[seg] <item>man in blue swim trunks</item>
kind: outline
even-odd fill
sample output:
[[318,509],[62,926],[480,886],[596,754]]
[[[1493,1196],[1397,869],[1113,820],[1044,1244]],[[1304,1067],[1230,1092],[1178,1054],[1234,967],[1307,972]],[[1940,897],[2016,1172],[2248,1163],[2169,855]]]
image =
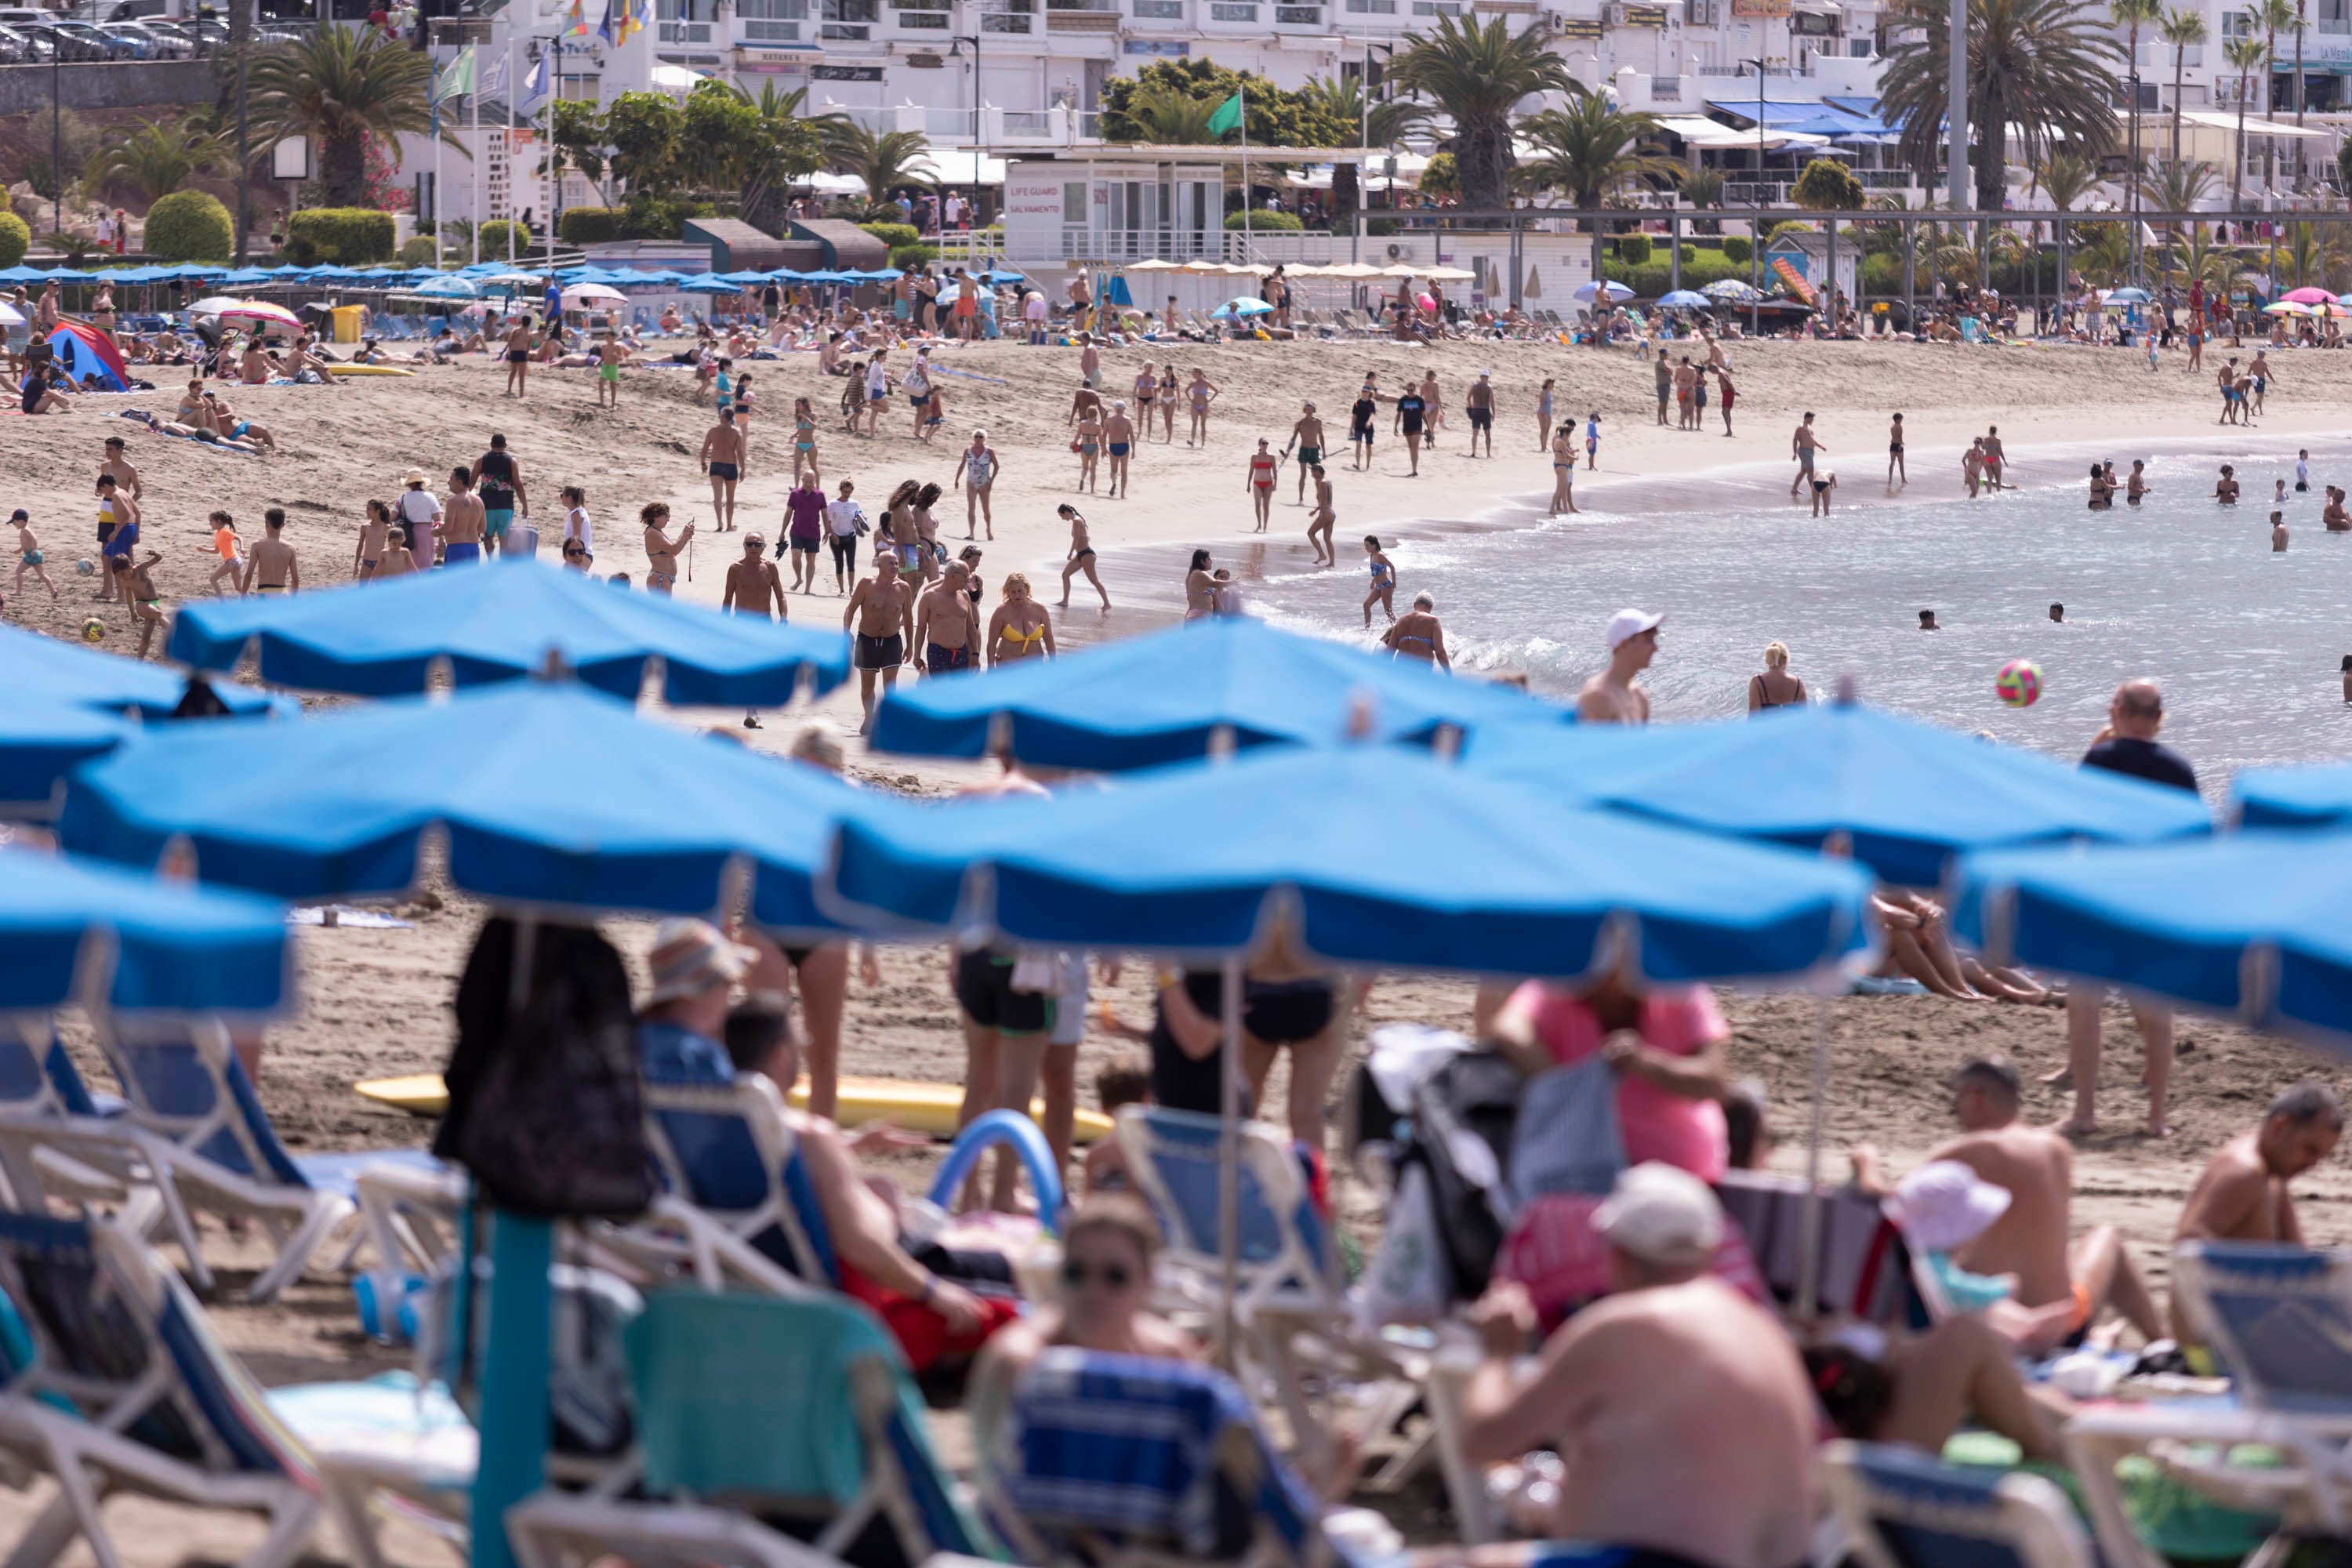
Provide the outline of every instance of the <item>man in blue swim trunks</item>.
[[484,510],[484,542],[492,552],[504,553],[507,550],[506,535],[520,508],[527,517],[527,495],[516,461],[507,449],[506,437],[501,434],[492,434],[489,449],[474,465],[470,473],[476,497]]
[[472,489],[471,470],[462,466],[450,470],[451,491],[443,499],[440,534],[444,544],[443,565],[449,566],[479,562],[483,556],[482,545],[486,509]]

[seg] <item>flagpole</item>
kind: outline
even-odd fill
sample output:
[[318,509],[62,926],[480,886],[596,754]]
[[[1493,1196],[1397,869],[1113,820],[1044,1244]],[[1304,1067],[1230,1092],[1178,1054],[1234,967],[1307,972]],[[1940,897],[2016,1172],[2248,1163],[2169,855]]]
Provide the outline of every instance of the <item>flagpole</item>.
[[1249,170],[1246,111],[1245,83],[1237,87],[1236,97],[1240,101],[1239,129],[1241,133],[1242,170],[1244,179],[1243,205],[1245,264],[1254,263],[1254,242],[1252,227],[1252,195]]
[[441,157],[442,141],[437,74],[434,85],[436,90],[432,105],[432,135],[434,149],[433,192],[433,214],[435,225],[436,268],[438,271],[444,265],[443,247],[444,203],[441,181],[443,169]]
[[519,210],[516,200],[513,154],[517,88],[515,77],[515,42],[513,26],[510,22],[504,84],[508,108],[506,145],[503,155],[508,164],[509,201],[509,262],[511,268],[517,261],[516,215]]
[[483,150],[480,138],[478,63],[477,58],[472,79],[467,84],[471,104],[473,167],[470,234],[471,261],[477,264],[480,261],[479,231],[483,218],[481,183]]

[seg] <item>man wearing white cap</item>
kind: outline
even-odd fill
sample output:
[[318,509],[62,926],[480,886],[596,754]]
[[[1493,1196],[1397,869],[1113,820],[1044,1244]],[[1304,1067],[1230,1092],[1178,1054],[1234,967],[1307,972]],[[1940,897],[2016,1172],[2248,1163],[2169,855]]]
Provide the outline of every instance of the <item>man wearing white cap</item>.
[[1605,636],[1611,653],[1609,666],[1584,684],[1577,708],[1580,721],[1646,724],[1650,718],[1650,703],[1645,691],[1635,678],[1652,663],[1655,654],[1663,616],[1627,607],[1611,617]]
[[[735,984],[746,977],[761,956],[760,950],[735,942],[706,921],[666,920],[657,930],[648,958],[655,985],[636,1026],[642,1073],[650,1082],[682,1085],[746,1084],[755,1092],[775,1092],[776,1085],[763,1073],[739,1074],[720,1037],[727,1031]],[[779,1093],[777,1110],[793,1134],[800,1165],[807,1176],[838,1264],[866,1284],[920,1302],[940,1315],[951,1336],[971,1335],[987,1323],[990,1314],[968,1290],[932,1275],[899,1246],[896,1215],[859,1177],[838,1128],[829,1120],[803,1115],[785,1107]],[[797,1052],[790,1052],[780,1075],[788,1080],[797,1075]]]
[[1711,1190],[1689,1173],[1652,1162],[1625,1171],[1594,1218],[1608,1243],[1614,1294],[1578,1314],[1546,1343],[1536,1375],[1517,1386],[1513,1365],[1534,1325],[1531,1306],[1516,1285],[1496,1286],[1474,1311],[1486,1351],[1464,1395],[1465,1445],[1472,1463],[1501,1462],[1539,1447],[1556,1447],[1567,1467],[1554,1535],[1633,1549],[1633,1562],[1650,1568],[1785,1568],[1806,1560],[1816,1509],[1813,1458],[1819,1417],[1799,1353],[1775,1318],[1705,1271],[1722,1237],[1722,1213]]

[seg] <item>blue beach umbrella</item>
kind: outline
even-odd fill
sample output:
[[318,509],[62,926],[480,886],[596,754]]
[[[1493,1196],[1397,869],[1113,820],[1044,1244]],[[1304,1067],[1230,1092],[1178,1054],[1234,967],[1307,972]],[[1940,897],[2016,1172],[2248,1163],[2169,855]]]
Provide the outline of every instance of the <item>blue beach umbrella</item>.
[[2238,773],[2232,782],[2232,800],[2244,827],[2327,828],[2352,826],[2352,764],[2338,763],[2255,769]]
[[1174,768],[1045,801],[1011,796],[925,806],[904,803],[842,825],[828,892],[848,910],[871,910],[931,929],[977,931],[1017,942],[1223,957],[1253,948],[1279,908],[1293,911],[1302,945],[1328,961],[1406,969],[1573,977],[1604,965],[1621,937],[1643,976],[1656,983],[1803,974],[1868,951],[1873,938],[1864,910],[1870,879],[1853,866],[1573,808],[1444,761],[1370,744],[1267,752],[1220,764]]
[[169,655],[202,669],[233,669],[249,646],[258,645],[260,679],[274,685],[372,697],[421,692],[435,659],[446,658],[459,687],[518,679],[540,670],[552,654],[586,683],[629,701],[641,690],[647,659],[665,661],[664,699],[673,704],[781,705],[792,699],[805,674],[822,693],[847,678],[847,642],[841,633],[733,616],[657,595],[619,594],[578,574],[523,561],[415,574],[387,582],[296,595],[191,603],[182,607],[171,633]]
[[[0,669],[6,669],[12,697],[136,714],[147,719],[170,719],[187,692],[188,679],[170,668],[104,652],[14,626],[0,626]],[[233,712],[299,711],[297,703],[225,681],[213,684],[215,694]]]
[[0,817],[41,820],[53,815],[65,774],[79,763],[110,752],[137,732],[136,728],[120,715],[73,703],[18,698],[0,709]]
[[1214,317],[1226,318],[1255,316],[1273,313],[1273,307],[1262,299],[1247,296],[1240,296],[1227,301],[1210,313]]
[[1572,297],[1590,301],[1594,298],[1597,291],[1605,290],[1606,297],[1612,300],[1620,300],[1633,298],[1634,292],[1631,288],[1612,280],[1605,280],[1601,283],[1588,282],[1572,290]]
[[255,268],[234,269],[217,280],[225,287],[248,287],[268,285],[276,279],[272,269]]
[[120,1011],[265,1013],[278,1009],[290,998],[289,955],[284,913],[277,905],[246,895],[195,889],[106,866],[16,849],[0,849],[0,945],[9,956],[0,966],[0,1011],[40,1011],[76,1002],[100,1002]]
[[756,269],[745,269],[724,274],[716,275],[719,280],[734,284],[740,288],[757,287],[771,281],[773,275],[770,271]]
[[1723,279],[1706,286],[1700,292],[1713,300],[1740,302],[1761,301],[1765,296],[1747,282],[1734,279]]
[[481,291],[474,281],[454,274],[444,274],[416,284],[413,292],[428,297],[471,300],[478,297]]
[[1661,296],[1657,302],[1660,307],[1677,309],[1711,309],[1716,302],[1705,294],[1687,289],[1676,289]]
[[1508,727],[1480,731],[1468,741],[1465,765],[1529,784],[1564,800],[1624,811],[1694,828],[1812,849],[1838,836],[1887,883],[1936,886],[1955,854],[2074,839],[2149,842],[2210,832],[2210,818],[2197,796],[1979,740],[1857,704],[1842,703],[1748,719],[1632,730],[1595,725],[1538,732]]
[[2104,297],[2107,303],[2144,303],[2149,301],[2150,296],[2146,290],[2133,287],[2121,287],[2108,290]]
[[1020,663],[980,675],[928,680],[889,693],[877,709],[871,742],[877,751],[960,757],[985,756],[999,735],[1016,758],[1039,765],[1103,771],[1145,768],[1205,756],[1222,729],[1239,749],[1276,742],[1329,744],[1347,737],[1359,696],[1369,700],[1372,739],[1427,741],[1443,726],[1562,725],[1571,719],[1568,710],[1508,689],[1441,675],[1423,665],[1385,658],[1245,618],[1219,618],[1103,645],[1061,659]]
[[2253,831],[2190,843],[2085,850],[2016,852],[1969,857],[1959,868],[1954,927],[1997,962],[2016,962],[2129,987],[2238,1017],[2254,1028],[2317,1037],[2339,1055],[2352,1053],[2352,835]]
[[0,283],[13,284],[44,281],[47,275],[47,269],[21,265],[0,268]]
[[814,768],[638,718],[628,706],[570,682],[532,682],[439,700],[414,698],[324,714],[299,724],[224,721],[142,736],[71,778],[58,832],[68,846],[119,863],[151,867],[175,836],[185,836],[200,879],[294,900],[393,896],[415,883],[420,837],[436,823],[447,830],[450,879],[464,891],[537,909],[703,915],[719,908],[731,863],[752,868],[754,917],[782,931],[833,931],[810,892],[835,816],[869,808],[877,799]]
[[688,279],[677,286],[681,292],[712,295],[729,295],[741,293],[742,287],[709,275],[703,275]]

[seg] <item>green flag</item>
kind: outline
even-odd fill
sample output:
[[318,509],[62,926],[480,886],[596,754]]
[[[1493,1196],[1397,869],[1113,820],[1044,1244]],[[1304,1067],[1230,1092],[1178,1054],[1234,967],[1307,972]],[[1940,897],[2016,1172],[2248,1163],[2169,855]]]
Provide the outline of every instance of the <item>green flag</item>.
[[468,44],[442,73],[431,93],[430,101],[436,104],[474,91],[476,77],[476,54],[474,46]]
[[1235,93],[1218,108],[1211,117],[1207,124],[1207,130],[1212,136],[1219,136],[1242,126],[1244,105],[1243,91],[1237,89]]

